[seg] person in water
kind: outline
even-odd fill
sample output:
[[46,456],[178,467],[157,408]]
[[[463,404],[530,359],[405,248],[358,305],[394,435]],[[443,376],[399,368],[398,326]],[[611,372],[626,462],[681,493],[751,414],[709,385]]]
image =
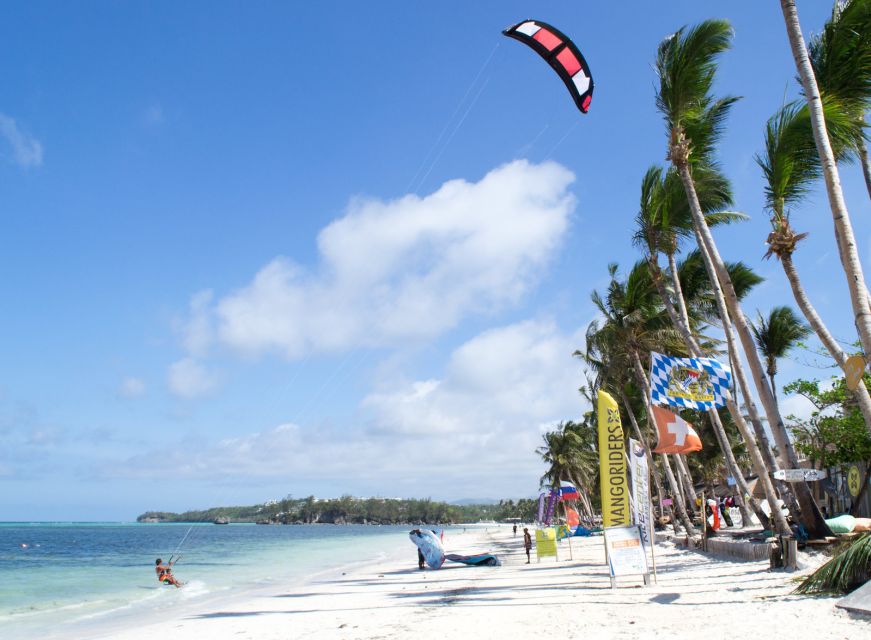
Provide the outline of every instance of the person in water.
[[532,546],[532,540],[528,528],[524,528],[524,546],[527,557],[527,564],[531,563],[530,562],[530,554]]
[[163,564],[161,559],[159,557],[156,561],[155,570],[159,581],[163,584],[171,584],[178,588],[182,586],[182,583],[176,579],[172,572],[173,561],[171,561],[167,564]]

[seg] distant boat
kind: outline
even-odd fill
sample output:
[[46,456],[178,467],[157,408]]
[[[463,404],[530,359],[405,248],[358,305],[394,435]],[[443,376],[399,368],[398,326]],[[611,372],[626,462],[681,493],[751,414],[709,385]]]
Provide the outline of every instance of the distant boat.
[[214,524],[219,525],[228,525],[230,520],[226,517],[219,517],[214,520]]

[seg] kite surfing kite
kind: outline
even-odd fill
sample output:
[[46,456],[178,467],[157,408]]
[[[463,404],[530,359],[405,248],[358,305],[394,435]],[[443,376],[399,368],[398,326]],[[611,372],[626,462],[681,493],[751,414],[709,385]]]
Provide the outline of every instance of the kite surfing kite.
[[591,102],[594,85],[590,71],[586,61],[574,43],[559,30],[546,23],[535,20],[525,20],[503,31],[504,35],[517,40],[531,47],[550,64],[564,82],[579,110],[583,113],[587,113]]

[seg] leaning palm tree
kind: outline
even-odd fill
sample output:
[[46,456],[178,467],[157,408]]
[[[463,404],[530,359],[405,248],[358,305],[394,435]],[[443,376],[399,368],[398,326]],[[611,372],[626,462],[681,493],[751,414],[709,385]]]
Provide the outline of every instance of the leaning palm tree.
[[811,328],[788,306],[778,306],[771,309],[766,319],[759,312],[757,324],[752,325],[755,338],[759,352],[765,360],[770,383],[776,399],[776,391],[775,378],[777,371],[777,361],[784,357],[802,341],[811,334]]
[[[831,17],[820,33],[811,37],[808,42],[808,52],[814,75],[825,105],[833,98],[848,108],[852,129],[852,143],[849,148],[860,157],[867,190],[871,196],[871,169],[865,136],[865,114],[871,106],[871,0],[838,0],[834,5]],[[830,121],[826,115],[827,126],[830,130]]]
[[[661,82],[656,104],[666,120],[669,143],[668,156],[681,178],[692,215],[695,236],[713,287],[730,353],[738,355],[732,332],[733,325],[740,340],[771,430],[781,453],[790,465],[796,467],[798,460],[758,356],[748,321],[741,309],[737,294],[703,214],[693,178],[694,172],[715,167],[714,150],[716,143],[722,135],[725,118],[736,99],[731,97],[715,99],[710,95],[715,76],[717,57],[730,46],[732,35],[731,25],[726,20],[708,20],[688,29],[683,28],[662,42],[658,49],[656,68]],[[811,533],[818,536],[831,534],[805,482],[794,484],[797,504],[790,505]],[[735,375],[749,410],[752,404],[740,358],[733,357]]]
[[[845,372],[848,355],[831,333],[811,302],[800,279],[793,257],[798,245],[808,234],[794,231],[791,223],[789,207],[801,202],[808,192],[812,183],[820,177],[820,165],[811,129],[809,112],[806,106],[791,104],[784,107],[767,122],[764,153],[755,156],[765,178],[765,199],[772,228],[767,240],[769,248],[766,257],[776,256],[781,264],[800,310],[833,359]],[[844,122],[844,110],[838,108],[835,102],[830,100],[826,105],[826,119],[837,149],[846,149],[849,143],[850,121]],[[871,432],[871,398],[864,383],[860,380],[857,389],[853,392],[864,418],[867,427]]]
[[[655,289],[651,282],[646,264],[638,262],[623,282],[617,278],[617,265],[609,265],[611,280],[604,296],[594,291],[591,297],[594,304],[605,318],[601,326],[596,322],[592,322],[587,332],[587,352],[619,353],[618,358],[629,365],[641,390],[649,424],[656,424],[652,412],[649,383],[639,354],[648,352],[655,348],[662,349],[663,344],[678,346],[676,336],[658,302]],[[678,500],[674,505],[677,517],[689,535],[694,536],[695,528],[682,502]],[[666,454],[661,454],[662,465],[673,495],[680,496],[681,491]]]
[[553,489],[559,488],[561,481],[568,480],[577,487],[581,496],[580,504],[588,517],[593,515],[588,492],[590,485],[590,479],[594,474],[598,459],[597,453],[582,437],[582,432],[575,428],[574,423],[561,422],[555,430],[547,432],[542,436],[544,444],[538,448],[537,452],[548,467],[541,479],[541,485]]
[[[714,281],[710,278],[701,251],[695,250],[688,253],[678,268],[678,280],[682,283],[681,288],[685,295],[687,305],[695,316],[705,319],[706,323],[722,327],[727,338],[727,354],[731,363],[737,356],[737,348],[734,343],[734,334],[728,322],[724,325],[716,298]],[[758,447],[764,461],[766,475],[778,467],[772,451],[766,431],[755,404],[751,401],[746,403],[747,416],[755,434]],[[743,300],[763,279],[745,264],[740,262],[727,262],[726,267],[739,299]],[[731,398],[727,405],[730,414],[740,433],[744,433],[747,426],[747,421],[739,406],[737,398]],[[743,374],[743,368],[735,369],[737,384],[742,396],[747,399],[750,393],[747,381]]]
[[[616,345],[607,345],[604,338],[594,339],[598,326],[595,322],[588,329],[586,351],[576,350],[573,355],[582,359],[595,376],[582,388],[582,392],[590,403],[595,403],[595,395],[599,389],[605,389],[621,398],[637,438],[643,444],[659,501],[662,506],[665,495],[660,472],[654,461],[648,439],[639,427],[631,404],[628,397],[631,386],[628,365],[624,360],[625,352]],[[608,335],[613,337],[613,332]]]
[[[702,357],[701,336],[695,332],[698,322],[691,322],[675,256],[681,239],[692,234],[692,220],[680,180],[673,169],[664,173],[660,167],[650,167],[641,182],[641,196],[634,242],[645,250],[648,270],[673,325],[680,335],[689,354],[695,357]],[[719,210],[731,205],[732,196],[729,182],[716,170],[704,174],[698,193],[709,224],[729,223],[746,217],[742,214]],[[767,523],[767,517],[753,497],[733,454],[717,409],[710,409],[709,415],[717,440],[721,448],[731,475],[736,478],[742,495],[750,496],[751,507],[763,523]],[[728,406],[734,420],[740,422],[745,429],[744,418],[736,402],[730,402]],[[739,496],[738,503],[744,523],[750,521],[749,512],[743,498]],[[669,266],[667,276],[660,267],[658,257],[660,252],[666,254]],[[695,282],[694,294],[704,290]],[[678,458],[679,462],[686,464],[686,459]],[[709,316],[708,309],[701,317]],[[748,282],[748,288],[757,282]],[[762,432],[761,421],[758,432]]]
[[839,173],[823,110],[823,103],[802,33],[794,0],[781,0],[781,7],[791,48],[809,110],[814,139],[821,165],[834,225],[835,236],[841,261],[849,289],[854,318],[864,353],[871,354],[871,310],[869,306],[868,291],[850,218],[841,187]]
[[[700,318],[715,318],[716,314],[709,304],[707,277],[702,268],[700,254],[695,253],[682,265],[697,266],[694,272],[687,268],[691,282],[689,289],[685,290],[675,257],[681,239],[691,236],[693,227],[692,218],[682,184],[674,168],[665,173],[658,167],[651,167],[643,177],[639,212],[636,218],[637,226],[633,241],[644,249],[650,274],[673,325],[682,338],[688,353],[695,357],[703,356],[703,349],[690,317],[685,293],[689,293]],[[697,193],[708,224],[732,223],[746,217],[742,214],[721,210],[731,205],[731,187],[725,177],[717,170],[699,171],[696,177]],[[762,523],[767,523],[767,517],[751,493],[732,453],[718,412],[712,409],[709,413],[718,442],[722,448],[731,473],[738,483],[741,494],[750,496],[751,506]],[[759,281],[753,272],[739,264],[726,266],[734,284],[746,292]],[[756,420],[753,424],[766,467],[774,469],[773,460],[761,420]],[[734,421],[741,424],[742,433],[746,431],[746,422],[736,402],[730,401],[727,405]],[[658,263],[659,252],[667,254],[669,268],[668,277],[663,273]],[[743,498],[739,497],[738,502],[744,523],[750,521]],[[760,473],[767,474],[768,469],[760,469]]]

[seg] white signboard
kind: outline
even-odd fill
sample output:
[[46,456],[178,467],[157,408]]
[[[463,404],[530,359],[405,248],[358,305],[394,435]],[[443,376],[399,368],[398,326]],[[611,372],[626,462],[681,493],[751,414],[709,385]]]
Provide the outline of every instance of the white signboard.
[[632,526],[625,526],[609,527],[604,529],[604,535],[612,586],[615,586],[614,578],[625,576],[640,575],[644,577],[645,584],[649,584],[648,569],[646,553],[642,544],[640,529],[636,524]]
[[786,481],[786,482],[817,481],[826,478],[826,471],[813,469],[784,469],[774,471],[773,475],[774,479]]

